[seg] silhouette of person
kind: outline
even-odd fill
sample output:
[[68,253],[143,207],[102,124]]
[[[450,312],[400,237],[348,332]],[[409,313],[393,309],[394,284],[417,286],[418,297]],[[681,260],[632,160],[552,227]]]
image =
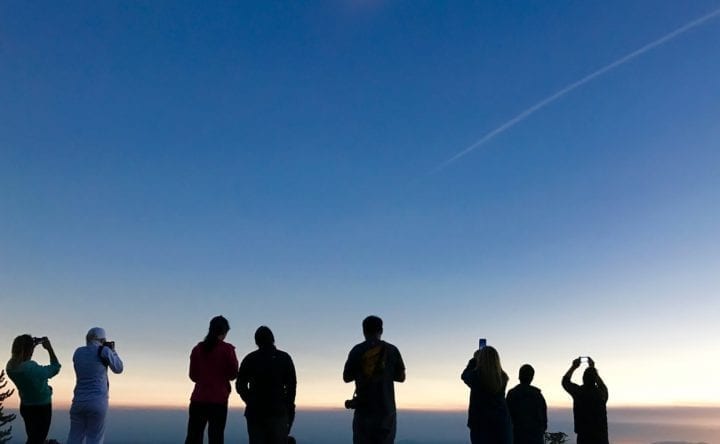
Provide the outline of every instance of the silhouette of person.
[[378,316],[369,316],[363,320],[362,325],[365,341],[354,346],[349,353],[343,372],[343,378],[346,383],[355,381],[355,396],[349,408],[355,408],[353,423],[353,444],[393,444],[396,433],[396,407],[394,389],[394,382],[404,382],[406,377],[404,363],[397,347],[382,340],[383,322]]
[[468,417],[468,424],[472,444],[512,444],[512,427],[505,397],[505,390],[509,378],[502,368],[499,355],[496,349],[490,346],[485,346],[473,354],[460,378],[471,388],[470,395]]
[[515,444],[545,444],[544,435],[547,428],[547,407],[546,402],[540,390],[536,387],[530,385],[534,377],[534,369],[530,364],[524,364],[519,371],[519,377],[520,383],[508,392],[506,399],[513,426],[513,440]]
[[274,335],[268,326],[260,326],[255,333],[255,342],[258,348],[243,358],[237,375],[236,390],[246,405],[245,414],[249,439],[249,444],[286,444],[295,413],[295,401],[297,381],[294,364],[289,354],[276,348]]
[[576,358],[562,379],[562,386],[573,398],[574,429],[577,436],[577,444],[608,444],[609,440],[608,435],[607,414],[606,405],[608,398],[608,390],[598,373],[593,360],[588,357],[588,367],[583,374],[583,385],[580,386],[571,382],[571,378],[574,372],[581,364],[581,358]]
[[76,383],[70,411],[70,428],[67,444],[102,444],[104,440],[105,428],[105,421],[108,408],[109,391],[108,368],[116,374],[123,373],[123,363],[115,350],[115,343],[107,341],[105,330],[98,327],[89,330],[86,336],[86,346],[77,348],[73,356],[73,362],[76,375]]
[[220,315],[211,319],[206,337],[192,349],[190,357],[189,377],[195,384],[190,400],[187,431],[185,444],[202,444],[206,425],[208,426],[208,439],[210,444],[223,444],[228,410],[228,399],[231,392],[231,380],[235,379],[238,367],[238,362],[234,346],[224,341],[230,328],[228,320]]
[[[20,413],[24,422],[28,444],[42,444],[46,440],[51,422],[52,412],[51,400],[52,394],[52,389],[48,384],[48,380],[59,373],[61,366],[48,338],[35,338],[26,334],[15,338],[12,344],[11,357],[6,366],[7,375],[13,382],[18,390],[20,398]],[[48,351],[50,364],[43,367],[31,359],[36,345],[40,345]]]

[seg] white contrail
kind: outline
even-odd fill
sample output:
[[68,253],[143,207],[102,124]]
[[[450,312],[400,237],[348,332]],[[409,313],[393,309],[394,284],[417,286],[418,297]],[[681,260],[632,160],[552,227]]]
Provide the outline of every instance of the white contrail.
[[455,161],[483,145],[496,136],[508,130],[534,113],[579,87],[589,82],[615,68],[626,63],[652,49],[665,43],[690,30],[720,15],[720,9],[716,9],[708,14],[701,17],[680,27],[666,35],[628,54],[554,93],[525,110],[506,122],[486,134],[477,141],[440,164],[430,172],[432,174],[437,173]]

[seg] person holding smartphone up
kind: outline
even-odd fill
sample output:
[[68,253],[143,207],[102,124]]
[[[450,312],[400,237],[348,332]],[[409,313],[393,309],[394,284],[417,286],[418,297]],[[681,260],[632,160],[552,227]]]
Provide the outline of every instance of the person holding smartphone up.
[[[577,436],[577,444],[609,444],[606,404],[608,400],[608,390],[598,373],[592,358],[588,357],[579,357],[574,359],[571,366],[562,379],[562,386],[573,398],[574,429]],[[570,381],[572,376],[584,360],[588,365],[583,374],[583,385],[578,385]]]
[[480,339],[479,348],[470,359],[461,376],[462,381],[470,388],[470,394],[467,425],[470,430],[471,444],[512,444],[512,426],[505,396],[506,387],[509,379],[506,373],[502,368],[498,352],[493,346],[487,346],[486,339]]
[[[47,337],[35,338],[27,334],[15,338],[12,345],[11,356],[6,368],[9,377],[17,387],[20,397],[20,412],[25,424],[28,444],[41,444],[45,442],[50,428],[52,413],[51,399],[52,395],[52,389],[48,384],[48,380],[59,373],[61,366],[49,340]],[[35,348],[39,345],[46,349],[49,355],[50,365],[43,366],[31,359]]]

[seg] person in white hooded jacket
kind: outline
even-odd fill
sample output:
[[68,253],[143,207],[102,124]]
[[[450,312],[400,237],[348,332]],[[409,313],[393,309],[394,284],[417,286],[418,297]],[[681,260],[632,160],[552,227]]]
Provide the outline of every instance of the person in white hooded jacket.
[[76,375],[76,383],[70,413],[70,431],[66,444],[102,444],[104,440],[106,414],[108,409],[109,385],[107,372],[108,368],[116,374],[123,372],[123,364],[115,350],[114,342],[107,342],[104,329],[96,327],[89,330],[86,336],[86,346],[80,347],[76,350],[73,356],[73,362]]

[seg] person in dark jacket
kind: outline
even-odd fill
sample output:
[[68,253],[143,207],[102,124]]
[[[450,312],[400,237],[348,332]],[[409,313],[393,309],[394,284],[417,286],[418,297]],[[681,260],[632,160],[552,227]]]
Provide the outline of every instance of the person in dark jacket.
[[276,348],[274,336],[271,330],[264,325],[256,329],[255,340],[258,350],[249,353],[241,362],[235,388],[246,405],[245,414],[249,439],[249,444],[286,444],[295,413],[295,401],[297,381],[294,364],[289,354]]
[[471,444],[512,444],[512,427],[505,397],[505,390],[509,378],[502,368],[497,350],[490,346],[486,346],[475,352],[474,356],[468,363],[460,378],[471,388],[467,426],[470,428]]
[[608,390],[598,373],[593,360],[587,357],[588,367],[583,374],[583,385],[580,386],[571,382],[572,373],[581,365],[581,358],[574,359],[570,368],[562,378],[562,386],[573,398],[574,429],[577,435],[577,444],[609,444],[606,406],[608,398]]
[[345,406],[355,409],[353,420],[353,444],[393,444],[395,439],[397,418],[394,388],[394,382],[404,382],[406,377],[405,366],[399,351],[394,345],[381,340],[383,329],[382,319],[376,316],[368,316],[363,321],[362,325],[365,341],[354,346],[349,353],[343,372],[343,380],[347,383],[355,381],[355,397]]
[[519,375],[520,384],[509,391],[506,399],[513,426],[513,440],[515,444],[544,444],[544,435],[547,428],[547,404],[539,388],[530,385],[535,373],[532,365],[526,364],[520,368]]

